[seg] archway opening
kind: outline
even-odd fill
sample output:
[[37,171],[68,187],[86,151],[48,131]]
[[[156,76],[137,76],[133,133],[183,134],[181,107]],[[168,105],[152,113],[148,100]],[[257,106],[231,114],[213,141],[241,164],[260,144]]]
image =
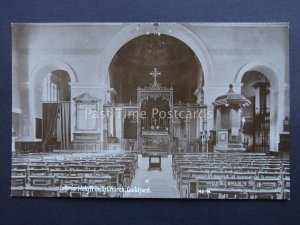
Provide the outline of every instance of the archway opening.
[[51,151],[54,149],[68,149],[70,142],[70,102],[71,94],[69,82],[70,82],[70,77],[67,71],[63,70],[53,70],[45,75],[42,84],[42,118],[36,120],[36,135],[43,139],[43,151]]
[[[187,150],[190,142],[197,142],[197,139],[206,127],[203,120],[196,117],[175,120],[170,124],[169,112],[178,117],[178,111],[184,111],[179,115],[197,115],[200,106],[204,106],[203,88],[204,84],[204,76],[202,66],[194,51],[186,44],[182,41],[174,37],[165,34],[159,35],[150,34],[136,37],[125,44],[117,51],[110,63],[109,70],[109,94],[108,102],[116,107],[122,107],[125,113],[133,107],[140,112],[146,112],[146,116],[137,122],[137,140],[150,140],[154,143],[163,144],[167,143],[176,145],[180,142],[184,142]],[[125,123],[119,123],[125,127],[123,127],[124,134],[115,138],[121,139],[131,136],[126,134]],[[163,140],[156,141],[158,134],[163,135]],[[151,116],[155,109],[159,118]],[[180,131],[185,133],[179,136]],[[138,93],[144,96],[138,97]],[[171,143],[173,140],[177,144]]]
[[258,152],[263,152],[267,153],[270,149],[270,113],[272,113],[270,109],[271,108],[270,104],[271,88],[269,80],[263,73],[256,71],[248,71],[243,75],[242,80],[243,86],[241,91],[244,96],[251,101],[250,105],[243,108],[242,115],[242,126],[244,137],[244,143],[249,151]]
[[69,75],[66,71],[62,70],[54,70],[46,75],[46,76],[43,80],[43,102],[53,102],[70,101],[71,95],[69,81],[70,83],[70,77]]

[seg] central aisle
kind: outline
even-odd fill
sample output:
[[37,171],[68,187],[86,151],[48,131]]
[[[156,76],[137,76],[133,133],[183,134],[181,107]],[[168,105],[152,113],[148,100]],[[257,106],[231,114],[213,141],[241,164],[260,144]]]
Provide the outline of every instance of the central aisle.
[[142,157],[140,154],[138,157],[138,167],[134,178],[131,185],[132,188],[150,188],[150,193],[142,193],[142,194],[135,192],[129,193],[125,193],[123,197],[132,198],[179,198],[179,196],[175,179],[173,178],[172,165],[172,156],[168,154],[168,157],[162,157],[161,160],[162,170],[148,170],[148,163],[149,157]]

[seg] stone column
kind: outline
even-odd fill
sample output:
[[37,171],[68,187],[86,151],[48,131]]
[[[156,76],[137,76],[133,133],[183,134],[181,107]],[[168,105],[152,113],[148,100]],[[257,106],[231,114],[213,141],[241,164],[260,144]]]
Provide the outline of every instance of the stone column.
[[121,139],[124,139],[124,120],[125,119],[121,118]]
[[97,118],[98,124],[98,130],[100,133],[100,142],[103,142],[104,138],[104,115],[103,117],[102,113],[100,115],[100,111],[101,112],[103,112],[103,104],[102,99],[99,104],[98,113],[97,111],[98,120]]
[[221,110],[222,109],[218,108],[216,110],[216,116],[215,129],[217,130],[222,128],[221,125]]
[[138,120],[137,125],[137,140],[140,140],[141,132],[141,122],[142,121]]
[[102,120],[103,122],[103,140],[101,141],[106,141],[108,134],[108,119],[105,115]]
[[[289,116],[290,115],[285,112],[289,111],[287,109],[287,107],[290,107],[285,104],[285,100],[286,96],[285,95],[286,89],[285,85],[283,85],[279,87],[278,94],[278,99],[277,106],[273,111],[271,107],[270,110],[270,114],[276,112],[277,110],[277,114],[278,116],[276,122],[276,128],[277,126],[276,132],[277,130],[275,139],[276,143],[274,143],[273,148],[274,151],[278,151],[278,145],[280,141],[280,133],[283,132],[283,121],[285,118],[285,116]],[[271,136],[270,139],[271,141]],[[271,94],[272,96],[272,93]]]
[[29,83],[28,85],[29,93],[28,91],[29,99],[29,136],[31,140],[35,140],[36,134],[36,127],[35,110],[36,103],[35,94],[35,86],[33,84]]
[[20,107],[22,110],[21,118],[20,131],[20,136],[17,140],[28,141],[33,141],[35,136],[33,136],[32,132],[33,124],[32,125],[33,121],[35,126],[35,121],[33,108],[34,104],[33,100],[33,93],[30,93],[30,89],[34,88],[28,83],[20,83]]
[[113,109],[110,109],[109,114],[109,118],[108,122],[109,126],[108,127],[109,137],[113,136],[114,132],[114,120]]
[[141,116],[140,108],[136,111],[138,111],[136,121],[137,119],[137,140],[140,140],[141,132],[141,121],[140,114]]
[[115,113],[115,131],[116,135],[115,136],[121,139],[122,139],[122,128],[123,130],[122,125],[122,108],[116,108]]
[[282,125],[282,121],[280,121],[278,113],[280,107],[284,107],[282,105],[278,105],[279,98],[278,95],[278,90],[276,90],[272,88],[270,92],[271,96],[270,97],[270,131],[269,135],[270,147],[270,151],[278,151],[279,136],[279,132],[280,122]]
[[188,140],[190,140],[190,119],[186,119],[185,123],[186,121],[186,135]]
[[170,138],[173,139],[174,137],[174,123],[171,119],[169,123],[170,134]]
[[112,130],[113,128],[112,135],[114,137],[116,137],[116,119],[115,108],[113,108],[112,111],[112,118],[113,122],[112,120],[113,126],[113,127]]

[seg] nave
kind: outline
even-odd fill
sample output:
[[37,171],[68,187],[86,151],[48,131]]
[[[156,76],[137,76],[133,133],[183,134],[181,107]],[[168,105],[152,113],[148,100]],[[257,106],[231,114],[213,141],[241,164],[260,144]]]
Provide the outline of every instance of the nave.
[[13,157],[12,166],[11,189],[11,196],[62,197],[122,197],[123,193],[118,188],[129,186],[134,176],[137,165],[137,154],[126,154],[117,152],[109,153],[75,153],[57,153],[20,155]]
[[290,167],[289,160],[285,155],[281,157],[250,153],[186,153],[170,154],[161,156],[161,167],[156,169],[150,168],[149,156],[131,152],[108,151],[99,153],[94,152],[52,153],[17,155],[13,157],[12,170],[12,183],[11,196],[20,196],[60,197],[127,198],[178,198],[211,199],[290,199]]
[[132,183],[132,187],[150,188],[151,193],[142,193],[142,196],[138,193],[129,193],[124,195],[124,197],[133,198],[137,198],[141,197],[148,198],[180,198],[178,191],[175,178],[173,177],[172,166],[172,154],[161,158],[161,170],[150,170],[149,168],[148,157],[143,157],[140,153],[138,156],[138,166],[135,177],[133,179]]
[[242,153],[202,153],[198,154],[177,154],[173,156],[173,169],[177,182],[178,189],[181,197],[186,198],[215,199],[290,199],[290,166],[289,159],[285,157],[268,156],[264,154]]

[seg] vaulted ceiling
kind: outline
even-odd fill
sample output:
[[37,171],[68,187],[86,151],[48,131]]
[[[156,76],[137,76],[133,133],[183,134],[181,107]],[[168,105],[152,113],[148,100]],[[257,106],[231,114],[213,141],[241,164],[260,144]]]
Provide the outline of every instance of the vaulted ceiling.
[[193,51],[183,42],[173,37],[166,35],[162,35],[160,36],[151,34],[141,36],[134,39],[125,44],[116,54],[113,59],[110,66],[110,75],[111,87],[115,88],[117,95],[115,99],[118,102],[127,102],[136,100],[136,88],[146,86],[154,80],[149,74],[155,67],[161,72],[161,76],[157,77],[158,82],[163,86],[174,88],[174,101],[195,102],[196,98],[193,93],[197,88],[197,78],[201,70],[201,66]]

